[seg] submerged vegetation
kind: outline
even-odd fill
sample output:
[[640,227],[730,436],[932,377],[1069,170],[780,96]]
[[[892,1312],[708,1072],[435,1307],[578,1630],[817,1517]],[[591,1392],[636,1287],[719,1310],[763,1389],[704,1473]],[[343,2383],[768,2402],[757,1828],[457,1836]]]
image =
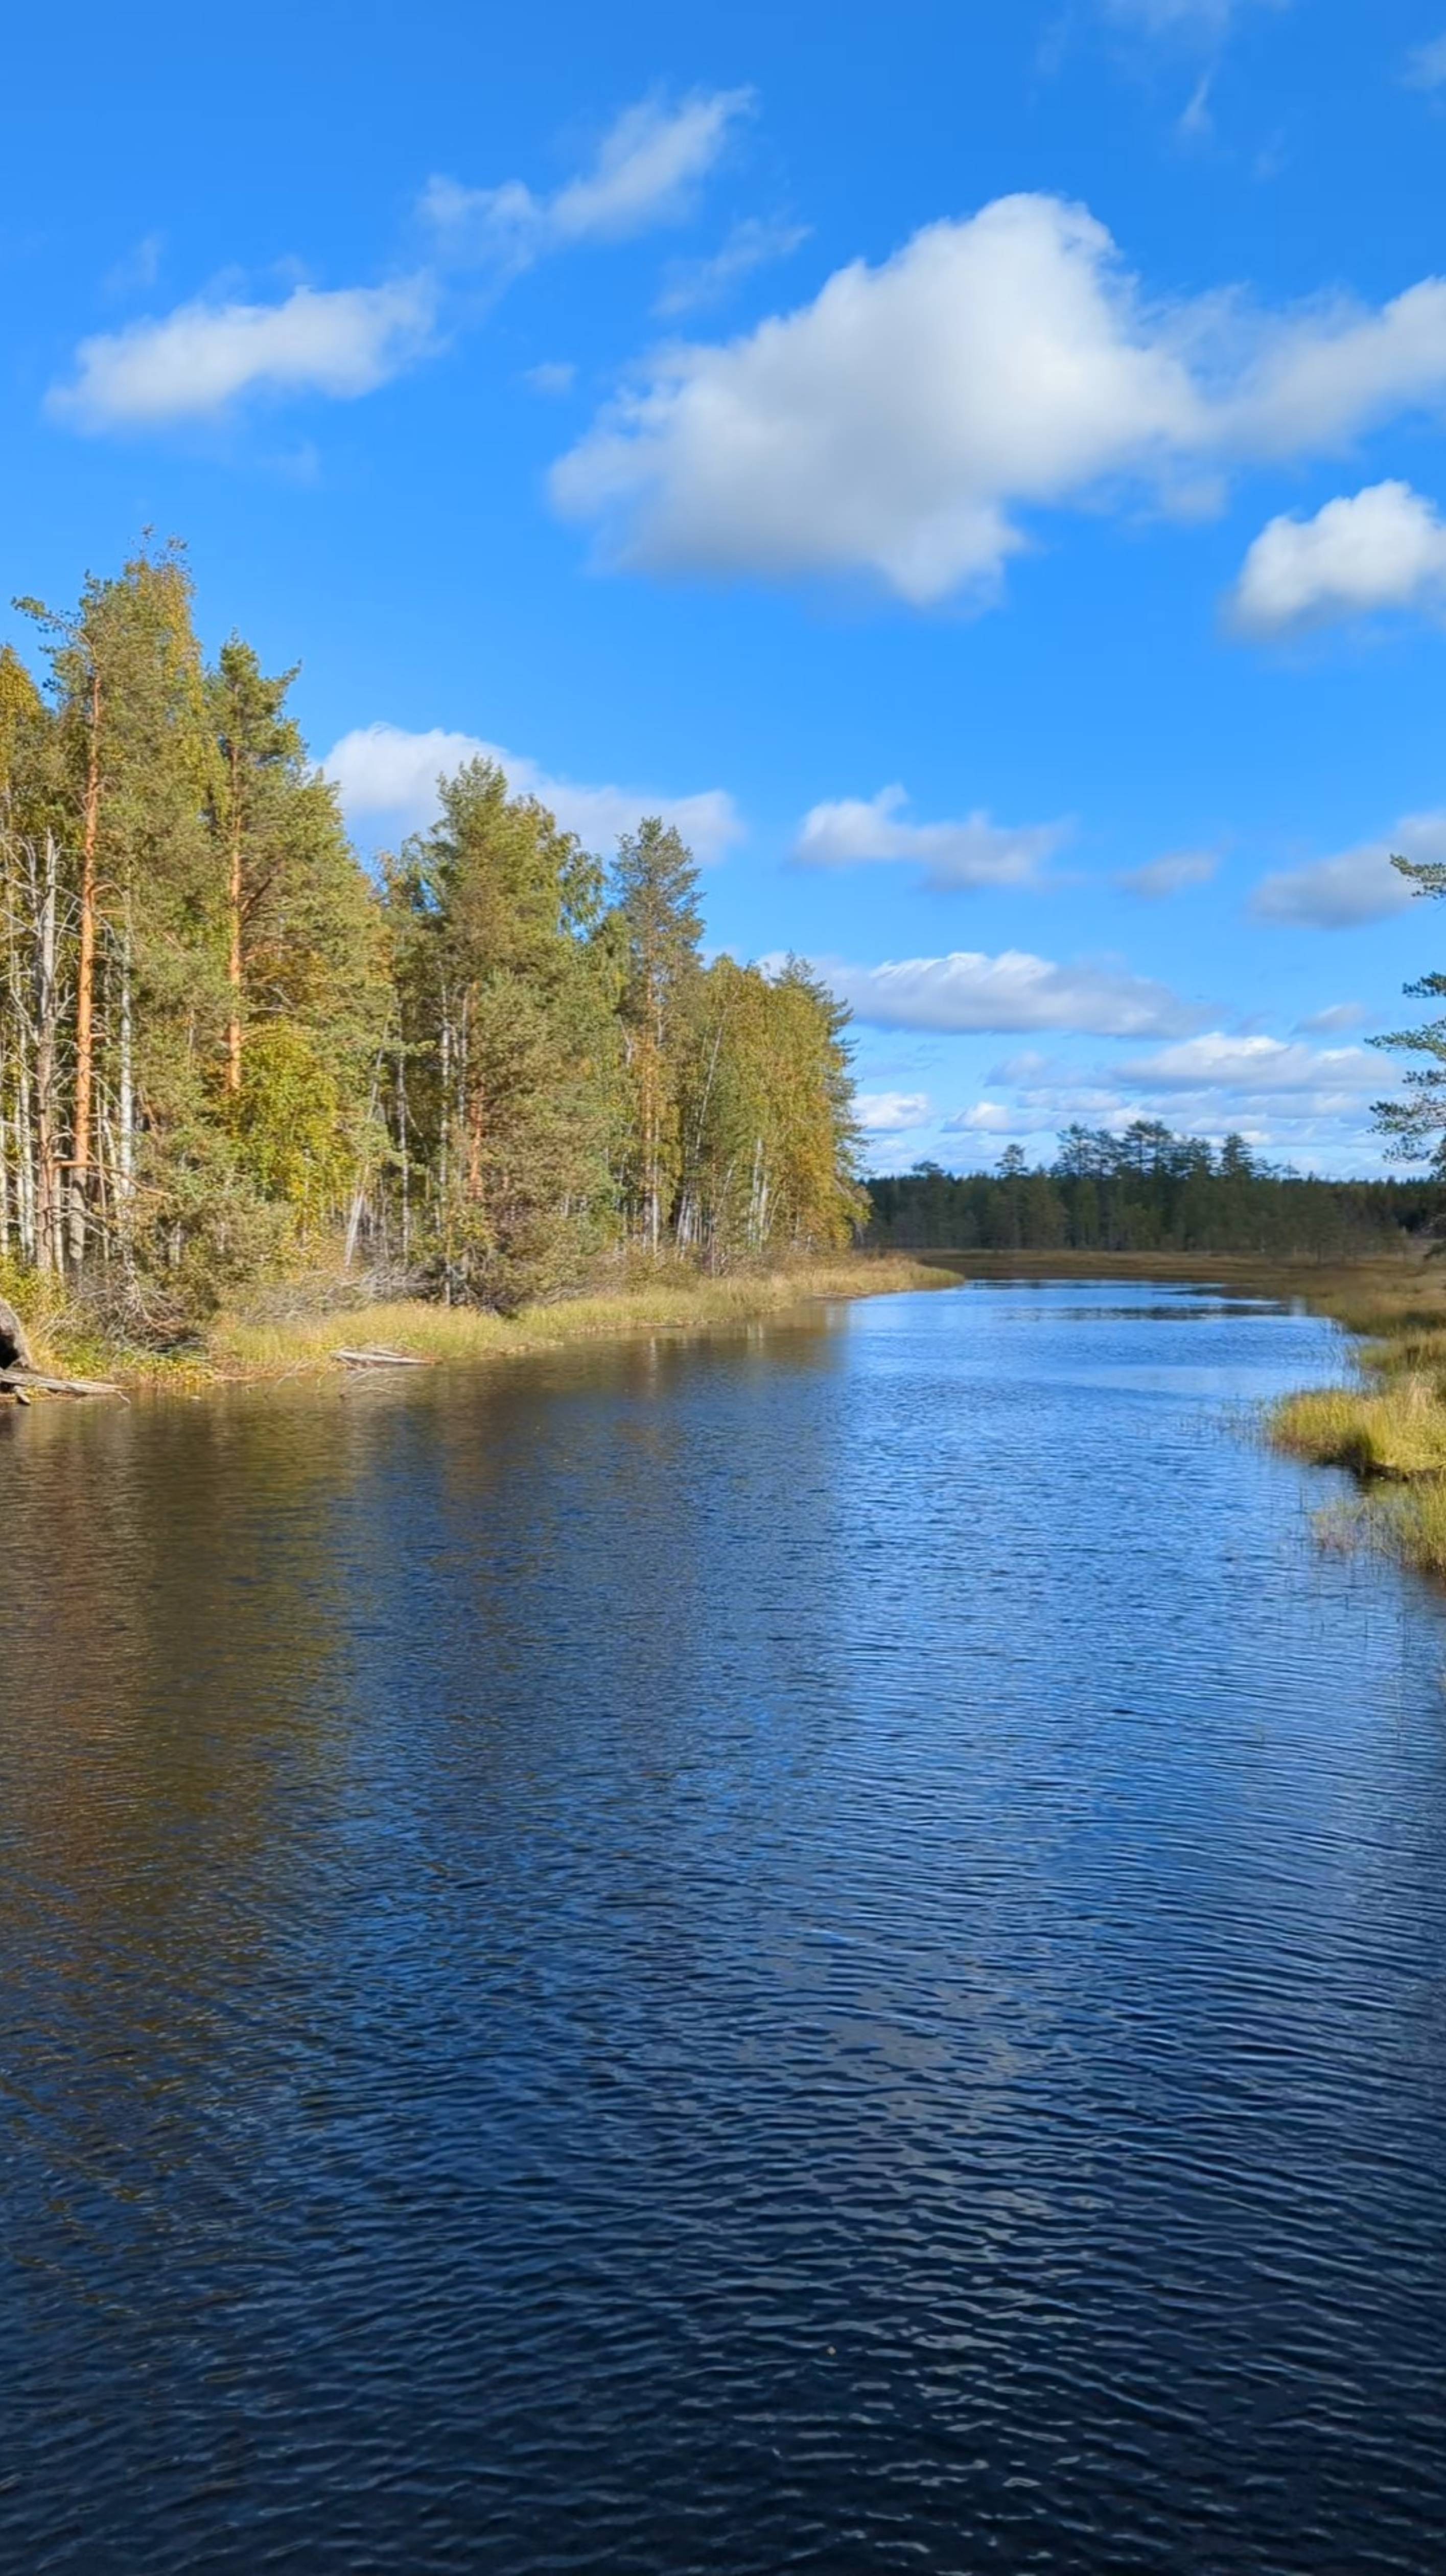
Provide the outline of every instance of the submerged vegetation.
[[830,1257],[850,1243],[862,1215],[844,1013],[801,963],[773,972],[702,953],[697,871],[678,833],[653,817],[621,841],[609,867],[481,759],[439,783],[439,820],[368,870],[348,843],[333,787],[312,763],[287,703],[294,673],[271,676],[235,636],[208,666],[195,633],[185,558],[173,547],[144,551],[115,578],[89,580],[73,613],[21,602],[37,623],[40,677],[8,646],[0,655],[0,1263],[24,1312],[139,1350],[194,1346],[210,1321],[275,1280],[326,1268],[384,1291],[504,1315],[599,1284],[619,1289],[639,1261],[708,1274]]

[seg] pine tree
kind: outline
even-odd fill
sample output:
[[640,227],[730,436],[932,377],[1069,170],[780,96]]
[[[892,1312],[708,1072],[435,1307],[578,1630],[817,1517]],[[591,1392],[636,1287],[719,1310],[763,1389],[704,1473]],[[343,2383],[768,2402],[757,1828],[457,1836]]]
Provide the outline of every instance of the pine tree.
[[500,768],[480,759],[440,786],[442,813],[434,829],[410,843],[389,882],[399,987],[401,1062],[409,1061],[408,1142],[417,1141],[430,1176],[432,1257],[445,1292],[506,1306],[565,1285],[607,1229],[608,1012],[606,951],[597,939],[600,871],[536,798],[511,796]]
[[622,929],[625,959],[623,1017],[632,1108],[633,1142],[624,1187],[640,1240],[652,1255],[660,1250],[681,1171],[679,1095],[690,1008],[696,996],[702,928],[697,867],[676,828],[653,815],[620,839],[613,879],[614,900]]
[[[1404,1075],[1407,1097],[1372,1103],[1372,1120],[1388,1141],[1387,1150],[1392,1160],[1431,1161],[1437,1171],[1446,1173],[1446,1016],[1439,1016],[1416,1027],[1369,1038],[1368,1044],[1426,1056],[1427,1064],[1409,1068]],[[1396,854],[1390,864],[1411,883],[1417,895],[1436,900],[1446,894],[1446,864],[1410,861]],[[1439,1000],[1446,997],[1446,974],[1431,972],[1403,988],[1408,996]]]

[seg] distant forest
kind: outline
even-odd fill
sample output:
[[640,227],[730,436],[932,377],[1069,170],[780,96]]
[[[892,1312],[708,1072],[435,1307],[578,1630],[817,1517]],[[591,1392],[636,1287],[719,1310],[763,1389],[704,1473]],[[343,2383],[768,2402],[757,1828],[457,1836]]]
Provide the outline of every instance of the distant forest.
[[294,672],[270,674],[235,635],[208,664],[198,642],[184,555],[149,549],[59,613],[32,601],[35,661],[0,650],[0,1271],[40,1273],[141,1330],[198,1315],[260,1275],[340,1261],[417,1292],[504,1308],[562,1291],[617,1255],[714,1267],[847,1244],[863,1219],[843,1012],[801,962],[775,972],[702,953],[698,874],[679,834],[655,816],[597,855],[483,759],[439,782],[437,822],[367,867],[349,844],[334,788],[311,759],[288,704]]
[[932,1161],[867,1184],[872,1211],[867,1238],[877,1245],[903,1249],[1242,1253],[1329,1259],[1399,1248],[1403,1234],[1421,1236],[1446,1216],[1446,1187],[1438,1180],[1325,1180],[1278,1170],[1256,1158],[1240,1136],[1227,1137],[1219,1148],[1141,1120],[1120,1135],[1075,1126],[1061,1135],[1059,1156],[1048,1168],[1029,1168],[1020,1148],[1008,1147],[997,1170],[954,1176]]

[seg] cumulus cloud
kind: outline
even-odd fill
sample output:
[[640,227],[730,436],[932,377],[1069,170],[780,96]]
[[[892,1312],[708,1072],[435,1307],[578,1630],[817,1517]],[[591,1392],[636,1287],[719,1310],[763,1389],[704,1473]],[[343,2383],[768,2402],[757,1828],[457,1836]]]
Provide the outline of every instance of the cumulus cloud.
[[1344,1002],[1327,1006],[1303,1018],[1298,1024],[1298,1033],[1305,1035],[1329,1035],[1341,1033],[1362,1026],[1370,1015],[1360,1003]]
[[1077,1121],[1118,1133],[1136,1118],[1158,1119],[1177,1132],[1217,1140],[1234,1129],[1254,1145],[1316,1160],[1372,1148],[1368,1106],[1381,1088],[1382,1066],[1363,1046],[1319,1049],[1262,1035],[1242,1036],[1216,1030],[1109,1064],[1083,1064],[1027,1052],[993,1068],[987,1077],[989,1096],[948,1123],[952,1131],[1045,1136]]
[[535,762],[465,733],[438,728],[414,732],[381,721],[349,732],[334,745],[321,766],[339,789],[345,813],[353,824],[382,822],[396,834],[426,827],[438,813],[437,782],[477,757],[494,761],[503,769],[514,792],[536,796],[590,849],[605,851],[645,814],[658,814],[677,828],[703,865],[720,860],[745,832],[732,796],[718,788],[677,798],[613,785],[587,785],[551,777]]
[[944,1133],[992,1136],[1028,1134],[1033,1132],[1029,1114],[1011,1110],[1002,1104],[982,1099],[966,1110],[955,1114],[944,1122]]
[[46,403],[52,417],[84,432],[151,427],[224,415],[247,395],[319,395],[346,400],[370,393],[399,374],[426,351],[432,336],[437,301],[431,279],[421,273],[383,286],[323,291],[300,285],[278,305],[194,301],[161,318],[139,320],[120,331],[86,338],[78,347],[74,380],[51,390]]
[[861,1092],[856,1095],[854,1106],[858,1122],[866,1134],[882,1136],[910,1132],[928,1124],[932,1115],[932,1104],[928,1094],[891,1092],[875,1093]]
[[656,97],[627,108],[605,136],[591,168],[546,197],[516,179],[491,188],[472,188],[446,176],[433,176],[422,195],[420,210],[445,260],[517,271],[551,250],[589,241],[616,242],[687,215],[698,184],[719,159],[733,128],[752,106],[751,91],[694,92],[674,108]]
[[923,883],[932,890],[947,891],[1036,884],[1045,863],[1067,836],[1067,826],[1059,823],[1012,828],[997,825],[981,810],[960,821],[918,824],[902,818],[908,799],[902,785],[887,786],[870,800],[846,799],[815,805],[803,819],[794,853],[803,865],[832,868],[879,862],[906,862],[919,867]]
[[1446,390],[1446,280],[1428,279],[1377,310],[1343,298],[1272,316],[1227,293],[1168,304],[1147,297],[1089,210],[1039,193],[999,199],[971,218],[928,225],[879,268],[859,260],[834,273],[812,301],[726,343],[673,345],[656,355],[552,471],[552,498],[563,515],[597,526],[607,558],[636,568],[766,577],[865,574],[918,607],[958,594],[992,597],[1010,558],[1029,544],[1029,513],[1132,496],[1196,509],[1211,502],[1230,467],[1336,449],[1374,420],[1437,401]]
[[1044,197],[1002,199],[968,222],[931,225],[879,270],[858,261],[831,276],[813,303],[724,347],[687,346],[664,354],[651,381],[624,398],[553,472],[554,497],[565,514],[611,520],[620,557],[642,566],[774,573],[870,570],[917,605],[940,599],[966,583],[989,585],[1025,540],[1007,515],[1010,501],[1055,501],[1131,461],[1140,463],[1191,437],[1197,399],[1182,359],[1133,326],[1131,287],[1119,274],[1109,238],[1085,211]]
[[1131,1038],[1174,1037],[1196,1026],[1200,1016],[1163,985],[1114,964],[1086,961],[1061,965],[1022,951],[1007,951],[995,956],[970,951],[866,966],[827,959],[815,960],[817,971],[860,1020],[874,1026],[953,1033],[1005,1033],[1052,1030]]
[[1446,526],[1436,508],[1404,482],[1389,479],[1351,496],[1333,499],[1307,521],[1284,514],[1273,519],[1253,542],[1228,603],[1232,622],[1246,636],[1269,638],[1369,612],[1446,606]]
[[1134,870],[1121,873],[1115,880],[1119,886],[1140,900],[1152,903],[1166,900],[1193,887],[1212,881],[1220,863],[1216,854],[1203,851],[1182,851],[1167,854]]
[[707,258],[674,265],[653,309],[662,317],[673,317],[722,301],[742,279],[760,267],[788,257],[809,238],[809,227],[748,217],[735,224],[719,250]]
[[[592,166],[548,196],[537,196],[521,180],[477,190],[440,175],[429,182],[418,209],[432,240],[433,258],[415,273],[382,285],[321,291],[304,285],[272,304],[204,297],[79,344],[72,379],[51,389],[45,406],[52,418],[81,431],[140,429],[223,416],[248,396],[356,398],[390,381],[433,346],[447,267],[485,265],[500,284],[550,250],[588,241],[618,241],[687,214],[697,184],[717,160],[733,127],[751,105],[751,92],[695,92],[674,107],[654,98],[629,107],[606,134]],[[559,390],[560,369],[534,371],[539,389]]]
[[1380,1089],[1381,1066],[1366,1049],[1358,1047],[1322,1050],[1261,1035],[1238,1036],[1211,1031],[1118,1066],[1118,1079],[1156,1091],[1197,1093],[1220,1089],[1255,1097],[1277,1093],[1344,1094],[1352,1097]]
[[1432,92],[1446,87],[1446,33],[1413,48],[1407,57],[1403,76],[1408,86]]
[[1446,863],[1446,810],[1403,816],[1385,837],[1365,842],[1334,856],[1266,876],[1256,888],[1249,907],[1259,919],[1326,929],[1354,928],[1406,910],[1414,898],[1410,883],[1390,864],[1393,853],[1419,862]]

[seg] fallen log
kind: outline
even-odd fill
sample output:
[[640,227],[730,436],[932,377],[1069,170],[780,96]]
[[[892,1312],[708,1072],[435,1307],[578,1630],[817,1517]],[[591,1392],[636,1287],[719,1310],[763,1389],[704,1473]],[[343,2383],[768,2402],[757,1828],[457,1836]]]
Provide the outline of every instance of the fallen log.
[[123,1389],[115,1382],[55,1377],[28,1365],[0,1369],[0,1391],[16,1395],[22,1401],[27,1401],[32,1392],[85,1397],[122,1396]]
[[351,1367],[425,1366],[429,1363],[420,1356],[382,1347],[356,1348],[341,1347],[333,1350],[330,1356],[338,1362]]

